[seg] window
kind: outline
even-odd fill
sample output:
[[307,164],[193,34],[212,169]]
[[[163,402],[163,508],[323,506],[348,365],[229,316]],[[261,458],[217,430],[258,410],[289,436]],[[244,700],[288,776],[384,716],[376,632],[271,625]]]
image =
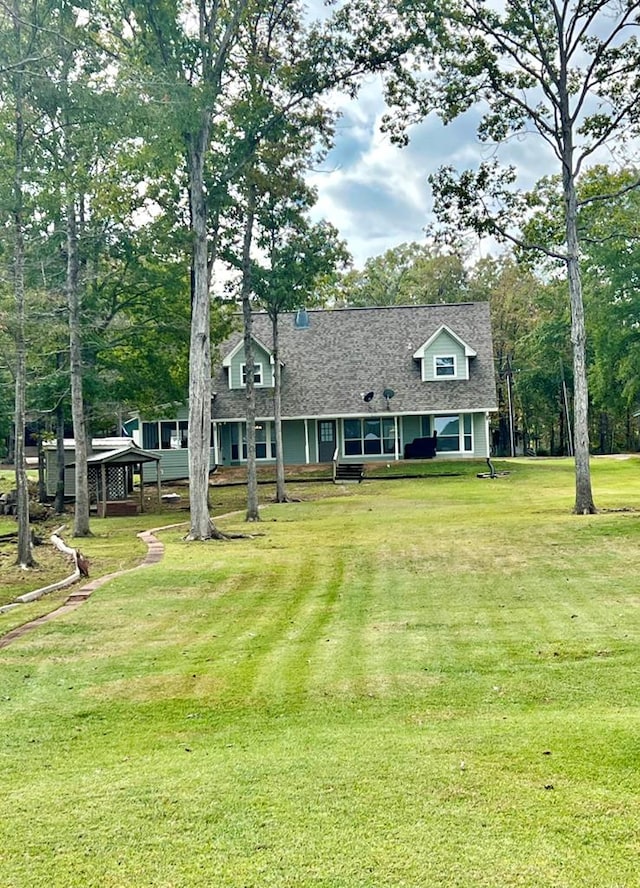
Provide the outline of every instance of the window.
[[437,434],[437,452],[472,452],[472,418],[470,414],[459,415],[437,416],[433,418],[433,427]]
[[[254,384],[260,387],[263,383],[262,363],[254,363]],[[246,374],[246,364],[242,363],[241,366],[241,381],[243,386],[246,386],[247,377]]]
[[321,421],[319,424],[319,441],[325,443],[333,443],[334,439],[334,425],[332,421]]
[[466,413],[463,417],[464,448],[465,451],[469,452],[473,450],[472,439],[472,416]]
[[183,449],[188,447],[188,421],[178,421],[142,422],[142,444],[143,448],[152,450],[157,449]]
[[435,371],[435,375],[437,378],[444,377],[456,377],[456,365],[455,356],[435,356],[434,361]]
[[175,449],[176,431],[176,422],[163,422],[160,423],[160,449]]
[[393,418],[383,417],[368,417],[361,419],[347,419],[343,421],[344,443],[344,456],[354,456],[391,454],[395,453],[395,426]]
[[[256,459],[260,460],[271,459],[275,458],[275,424],[269,421],[257,422],[255,427],[256,443]],[[242,460],[247,460],[247,450],[246,423],[239,423],[231,425],[231,452],[232,460],[236,461],[239,460],[240,447],[239,446],[239,430],[242,441]]]
[[142,422],[142,430],[143,448],[152,450],[155,449],[159,449],[159,437],[158,422]]

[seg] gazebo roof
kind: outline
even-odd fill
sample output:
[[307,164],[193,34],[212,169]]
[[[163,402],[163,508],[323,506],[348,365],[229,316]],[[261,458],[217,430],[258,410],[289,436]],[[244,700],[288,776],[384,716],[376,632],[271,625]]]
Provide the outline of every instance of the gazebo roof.
[[160,462],[160,456],[132,445],[94,454],[87,459],[87,465],[119,465],[121,466],[134,465],[151,461]]

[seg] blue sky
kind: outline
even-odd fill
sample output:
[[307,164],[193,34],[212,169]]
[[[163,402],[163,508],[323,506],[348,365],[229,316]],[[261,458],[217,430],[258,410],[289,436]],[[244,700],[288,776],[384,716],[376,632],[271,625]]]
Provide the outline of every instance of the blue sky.
[[[373,76],[363,87],[356,100],[336,95],[335,104],[343,113],[337,125],[335,146],[319,170],[312,173],[310,177],[320,196],[313,216],[333,222],[347,242],[357,268],[368,259],[404,242],[425,240],[424,228],[432,219],[432,201],[428,176],[444,164],[451,164],[460,170],[473,167],[493,153],[492,147],[481,143],[476,139],[477,111],[470,111],[446,127],[434,115],[412,129],[410,144],[405,148],[395,147],[379,127],[385,110],[381,80]],[[500,160],[517,165],[522,186],[528,189],[542,176],[555,171],[553,160],[538,136],[532,134],[501,147]],[[478,245],[478,254],[486,253],[487,245]]]

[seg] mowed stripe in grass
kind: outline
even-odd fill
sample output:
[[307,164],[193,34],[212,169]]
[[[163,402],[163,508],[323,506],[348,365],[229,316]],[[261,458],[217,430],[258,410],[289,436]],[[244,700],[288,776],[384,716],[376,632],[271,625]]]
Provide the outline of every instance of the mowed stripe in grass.
[[[185,545],[176,531],[165,534],[166,562],[109,584],[79,610],[2,651],[2,757],[5,809],[0,846],[0,885],[12,886],[325,886],[331,888],[394,886],[632,886],[637,884],[639,761],[637,693],[639,614],[635,580],[640,563],[637,514],[617,512],[576,519],[563,506],[571,494],[571,468],[553,465],[520,469],[502,483],[465,478],[363,485],[343,498],[266,509],[259,537],[227,544]],[[637,497],[631,465],[612,469],[602,468],[611,496]]]

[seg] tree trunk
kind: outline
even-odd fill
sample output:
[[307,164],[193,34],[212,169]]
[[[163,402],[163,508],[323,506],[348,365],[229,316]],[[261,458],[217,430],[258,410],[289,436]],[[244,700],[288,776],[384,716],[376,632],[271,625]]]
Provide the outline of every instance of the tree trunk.
[[[18,535],[17,564],[26,569],[35,565],[32,553],[29,517],[29,498],[25,456],[26,371],[25,311],[24,252],[23,172],[24,162],[25,127],[23,115],[23,85],[22,70],[17,70],[14,79],[15,115],[15,136],[14,201],[13,217],[14,229],[14,294],[16,310],[16,368],[15,383],[14,456],[17,505]],[[17,46],[21,47],[21,21],[19,5],[15,1],[13,11],[13,23]]]
[[75,537],[84,537],[92,535],[89,524],[89,493],[87,460],[88,456],[88,444],[83,392],[82,339],[81,302],[79,280],[79,264],[76,208],[71,186],[68,184],[66,213],[67,217],[67,255],[66,288],[69,317],[71,405],[75,447],[75,500],[73,533]]
[[42,504],[46,503],[47,499],[45,476],[45,458],[42,438],[39,435],[38,442],[38,502]]
[[247,203],[242,258],[242,288],[241,292],[244,332],[246,415],[247,467],[247,504],[246,521],[260,521],[258,495],[256,455],[256,414],[254,368],[255,363],[252,333],[252,310],[251,306],[252,284],[251,251],[255,213],[256,195],[256,185],[249,181],[247,192]]
[[61,401],[56,408],[56,444],[57,466],[56,493],[55,492],[54,506],[56,513],[61,514],[64,512],[65,480],[65,461],[64,438],[64,407]]
[[571,337],[573,348],[574,392],[574,420],[573,439],[575,466],[575,484],[576,496],[574,510],[575,514],[590,514],[596,511],[593,499],[591,486],[588,419],[588,389],[586,369],[586,338],[577,231],[577,199],[574,178],[568,161],[564,164],[563,181],[566,215],[567,268],[571,315]]
[[18,541],[17,564],[26,569],[36,565],[32,555],[30,528],[28,480],[26,470],[25,441],[26,387],[26,351],[24,331],[25,319],[24,266],[24,249],[21,212],[17,212],[15,218],[16,225],[14,255],[14,285],[16,308],[16,366],[15,389],[15,466],[16,498],[18,526]]
[[279,355],[279,335],[278,314],[275,310],[272,316],[273,346],[274,370],[274,411],[276,458],[276,502],[281,503],[287,502],[287,496],[285,484],[284,455],[283,446],[281,396],[281,369]]
[[209,138],[209,115],[205,112],[200,130],[187,140],[187,155],[192,234],[192,264],[191,327],[189,361],[189,465],[190,529],[186,539],[195,540],[207,540],[217,535],[209,514],[209,476],[211,433],[211,364],[209,275],[206,196],[204,182],[205,159]]

